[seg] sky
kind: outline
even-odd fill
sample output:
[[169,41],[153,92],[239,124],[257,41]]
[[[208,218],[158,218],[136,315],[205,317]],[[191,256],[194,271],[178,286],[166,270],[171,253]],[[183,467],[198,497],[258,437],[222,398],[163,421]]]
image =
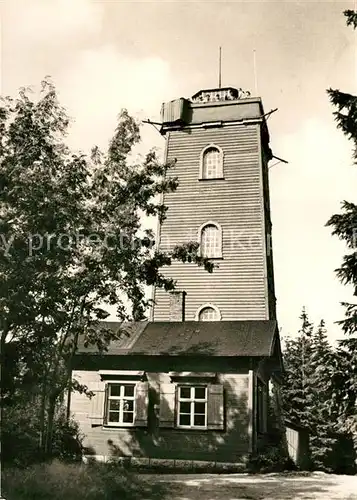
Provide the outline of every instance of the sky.
[[[352,164],[351,144],[336,128],[326,90],[330,87],[357,94],[357,32],[346,26],[343,10],[356,8],[355,1],[319,1],[311,2],[283,1],[178,1],[4,0],[0,2],[1,36],[0,93],[15,96],[19,87],[38,84],[46,75],[50,75],[58,90],[60,99],[74,120],[68,141],[72,148],[88,151],[94,144],[105,147],[114,129],[119,111],[124,107],[138,119],[159,120],[162,102],[180,97],[189,97],[199,90],[217,85],[218,47],[222,46],[222,85],[244,88],[262,97],[265,111],[279,108],[268,120],[273,154],[286,160],[289,164],[279,163],[270,169],[271,206],[273,226],[273,243],[278,319],[282,335],[294,335],[300,326],[299,314],[304,305],[315,324],[325,319],[331,342],[341,337],[341,329],[335,322],[345,315],[339,302],[352,299],[352,289],[339,283],[333,271],[341,264],[346,248],[325,225],[331,215],[339,212],[342,199],[356,202],[357,167]],[[153,146],[163,150],[165,140],[148,124],[142,128],[142,152]],[[254,50],[256,63],[254,74]]]

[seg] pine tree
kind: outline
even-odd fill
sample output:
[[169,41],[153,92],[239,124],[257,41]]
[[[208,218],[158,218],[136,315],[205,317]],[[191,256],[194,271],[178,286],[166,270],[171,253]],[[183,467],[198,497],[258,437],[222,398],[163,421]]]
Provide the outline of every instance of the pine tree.
[[285,340],[284,359],[284,365],[286,372],[282,387],[282,404],[285,417],[292,421],[310,427],[310,417],[311,391],[310,389],[311,367],[309,362],[311,357],[313,325],[309,320],[306,310],[303,308],[300,318],[303,323],[296,338],[288,338]]
[[334,401],[333,395],[336,391],[334,374],[336,367],[335,353],[328,341],[324,320],[321,321],[316,329],[310,321],[304,307],[300,317],[302,325],[296,338],[288,338],[285,343],[284,356],[284,364],[286,372],[282,386],[282,399],[284,416],[286,420],[301,424],[309,430],[311,457],[313,468],[323,470],[333,470],[337,468],[334,452],[336,441],[335,432],[338,407]]
[[333,401],[333,396],[334,388],[332,375],[334,368],[333,357],[334,359],[334,352],[328,340],[324,320],[321,320],[317,328],[312,335],[311,366],[311,430],[310,441],[311,457],[315,467],[320,469],[333,471],[337,466],[334,460],[334,451],[337,440],[335,436],[335,426],[337,411]]
[[[357,302],[344,302],[345,310],[345,318],[339,322],[346,337],[340,341],[340,362],[345,363],[347,370],[343,373],[337,369],[336,379],[340,379],[339,394],[335,396],[345,408],[345,414],[341,419],[342,428],[357,433],[357,412],[356,408],[357,394]],[[337,236],[346,244],[348,252],[343,258],[341,267],[335,271],[342,284],[351,285],[357,297],[357,204],[343,200],[341,213],[333,215],[326,224],[332,228],[332,234]],[[328,94],[331,102],[336,110],[334,114],[337,125],[353,144],[353,161],[357,165],[357,96],[334,89],[328,89]],[[347,19],[347,25],[357,29],[357,11],[347,10],[343,13]]]

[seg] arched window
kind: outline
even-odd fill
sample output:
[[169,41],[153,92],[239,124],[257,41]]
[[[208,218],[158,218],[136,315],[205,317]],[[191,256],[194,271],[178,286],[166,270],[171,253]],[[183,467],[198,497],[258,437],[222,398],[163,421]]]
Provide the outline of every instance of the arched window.
[[223,151],[217,146],[212,144],[205,147],[201,153],[200,178],[203,179],[215,179],[223,177]]
[[196,315],[196,320],[201,321],[220,321],[221,319],[221,314],[218,308],[215,306],[211,304],[206,304],[202,306],[201,306],[197,312]]
[[201,256],[209,258],[222,258],[222,232],[221,227],[217,224],[213,222],[207,222],[200,228],[199,233],[199,240],[200,246]]

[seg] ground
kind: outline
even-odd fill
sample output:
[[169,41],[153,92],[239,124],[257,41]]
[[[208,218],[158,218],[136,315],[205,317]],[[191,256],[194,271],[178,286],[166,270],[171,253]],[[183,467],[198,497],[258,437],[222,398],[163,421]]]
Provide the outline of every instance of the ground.
[[245,499],[256,500],[316,500],[357,500],[357,476],[333,475],[321,473],[313,473],[308,475],[294,474],[273,474],[259,475],[237,474],[212,474],[190,475],[181,474],[150,475],[146,480],[161,486],[167,494],[162,496],[171,500],[241,500]]

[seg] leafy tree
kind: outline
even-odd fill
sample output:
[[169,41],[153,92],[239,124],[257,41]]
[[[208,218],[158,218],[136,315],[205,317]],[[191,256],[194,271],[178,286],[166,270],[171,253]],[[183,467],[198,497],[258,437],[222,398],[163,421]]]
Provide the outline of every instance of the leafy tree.
[[[346,369],[346,374],[340,373],[336,376],[341,379],[338,398],[343,401],[345,412],[343,419],[345,430],[357,432],[357,414],[356,410],[357,392],[357,302],[343,303],[345,307],[345,318],[339,322],[346,336],[340,343],[340,358]],[[335,271],[343,284],[351,285],[355,296],[357,296],[357,204],[345,201],[342,204],[342,212],[331,217],[327,223],[332,229],[332,234],[338,236],[346,245],[348,253],[344,256],[341,267]],[[338,127],[353,143],[353,161],[357,164],[357,96],[334,89],[328,89],[328,94],[331,102],[335,108],[334,116]],[[357,12],[347,9],[344,13],[347,19],[347,25],[357,28]]]
[[106,305],[116,306],[118,320],[143,320],[150,302],[144,294],[147,285],[173,290],[176,283],[160,270],[175,260],[194,262],[212,272],[212,264],[197,254],[198,243],[193,242],[176,247],[169,252],[158,251],[155,247],[154,233],[141,227],[142,216],[165,218],[166,208],[158,199],[160,194],[175,190],[178,182],[169,172],[172,164],[161,164],[154,151],[150,151],[142,162],[135,162],[135,147],[140,141],[139,125],[124,110],[119,114],[117,127],[105,154],[94,147],[90,156],[70,151],[64,142],[70,121],[58,100],[54,86],[47,80],[42,83],[40,95],[36,99],[29,89],[22,89],[17,99],[3,98],[0,105],[0,275],[0,342],[2,362],[6,363],[6,355],[15,360],[17,385],[8,384],[8,400],[18,386],[38,387],[41,447],[47,452],[51,451],[53,427],[57,407],[65,389],[88,390],[71,380],[71,360],[76,352],[79,336],[102,351],[116,335],[100,323],[108,316]]

